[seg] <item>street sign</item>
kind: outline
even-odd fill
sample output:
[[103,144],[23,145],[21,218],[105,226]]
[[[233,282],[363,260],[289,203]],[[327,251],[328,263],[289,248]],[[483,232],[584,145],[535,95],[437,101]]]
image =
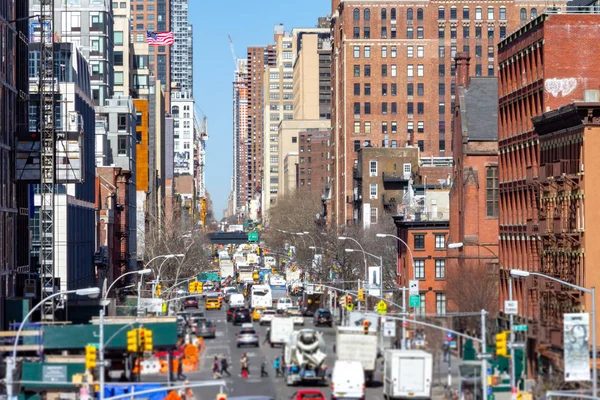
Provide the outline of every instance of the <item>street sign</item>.
[[487,360],[492,359],[492,355],[491,353],[487,353],[483,354],[484,353],[478,353],[476,356],[477,359],[480,360]]
[[513,328],[514,331],[517,332],[524,332],[528,331],[528,325],[514,325]]
[[377,312],[380,314],[386,314],[387,312],[387,305],[384,300],[380,300],[377,305]]
[[456,349],[457,347],[457,342],[455,341],[451,341],[449,347],[453,349]]
[[394,321],[388,321],[384,323],[383,331],[384,337],[395,337],[396,335],[396,326]]
[[447,332],[446,335],[446,340],[448,341],[452,341],[453,337],[453,334],[451,332]]
[[411,295],[409,298],[409,307],[420,307],[420,296],[418,295]]
[[251,242],[256,242],[260,239],[259,238],[258,232],[252,232],[248,233],[248,241]]
[[45,382],[60,383],[64,383],[68,382],[67,379],[67,365],[60,365],[56,366],[50,365],[42,365],[42,380]]
[[504,313],[508,315],[517,315],[518,313],[518,301],[514,300],[505,300],[504,305]]
[[409,283],[409,295],[412,296],[418,296],[419,294],[419,281],[417,280],[410,280]]

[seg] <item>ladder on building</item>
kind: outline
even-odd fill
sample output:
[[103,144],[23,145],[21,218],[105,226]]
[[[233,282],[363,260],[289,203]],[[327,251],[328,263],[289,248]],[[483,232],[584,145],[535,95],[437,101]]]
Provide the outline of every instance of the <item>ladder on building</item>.
[[40,260],[41,301],[44,301],[42,313],[42,320],[50,321],[54,319],[56,308],[55,298],[47,300],[55,291],[55,220],[56,148],[55,101],[54,58],[54,0],[40,0],[40,48],[41,56],[39,90],[40,101],[38,113],[41,145],[40,150],[41,181],[40,190],[40,213],[41,235]]

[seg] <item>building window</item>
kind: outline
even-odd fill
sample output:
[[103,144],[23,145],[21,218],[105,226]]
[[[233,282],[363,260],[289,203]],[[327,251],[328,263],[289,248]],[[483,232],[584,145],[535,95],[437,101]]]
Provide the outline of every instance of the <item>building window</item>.
[[435,260],[435,278],[438,279],[445,279],[445,260]]
[[476,64],[475,73],[476,76],[482,76],[482,68],[481,64]]
[[357,121],[355,121],[354,124],[354,133],[356,134],[360,134],[361,132],[361,122]]
[[521,8],[520,13],[520,18],[522,21],[527,20],[527,10],[525,8]]
[[396,58],[397,56],[397,48],[396,46],[392,46],[391,49],[391,56],[392,58]]
[[417,86],[417,95],[420,96],[424,96],[424,84],[422,83],[418,83]]
[[476,50],[475,53],[476,57],[478,57],[478,58],[482,56],[482,46],[478,45],[477,45],[475,49]]
[[370,223],[373,224],[377,224],[378,220],[378,209],[376,208],[371,208],[370,211]]
[[418,121],[417,124],[417,132],[420,133],[424,133],[424,121]]
[[[410,117],[413,113],[414,115],[414,103],[412,102],[407,102],[407,113]],[[411,123],[413,122],[408,122]]]
[[493,39],[494,37],[494,28],[492,27],[488,27],[488,39]]
[[364,49],[364,57],[366,58],[370,58],[371,48],[370,46],[365,46]]
[[369,102],[365,102],[364,105],[364,114],[367,115],[371,114],[371,103]]
[[439,112],[440,115],[444,115],[445,113],[445,104],[444,102],[440,102],[438,106]]
[[391,65],[391,75],[392,77],[396,77],[397,75],[397,66],[395,65]]
[[127,136],[125,135],[119,135],[118,138],[118,155],[126,155],[127,153]]
[[356,153],[359,149],[360,151],[361,146],[360,144],[360,140],[356,140],[353,142],[354,146],[354,150]]
[[371,75],[371,66],[369,64],[365,64],[367,65],[364,65],[364,76],[366,77],[370,77]]
[[364,31],[363,36],[364,39],[370,39],[370,27],[364,27]]
[[355,39],[359,39],[360,37],[360,27],[354,27],[353,30],[353,38]]
[[530,15],[532,19],[535,19],[537,16],[537,10],[536,8],[532,8],[530,12]]
[[477,7],[476,10],[475,19],[478,20],[482,20],[482,9],[481,7]]
[[[388,87],[386,83],[382,84],[382,91],[381,89],[382,96],[387,96],[388,92],[387,87]],[[392,76],[394,76],[393,74]]]
[[371,9],[367,8],[365,9],[364,10],[364,14],[363,12],[364,16],[363,17],[365,21],[369,21],[370,19],[370,10]]
[[407,65],[407,76],[409,77],[413,77],[414,75],[414,66],[412,65]]
[[500,39],[504,39],[506,36],[506,28],[505,26],[501,26],[500,29]]
[[464,39],[468,39],[470,36],[470,30],[469,26],[464,26],[463,29],[463,37]]
[[370,96],[371,94],[371,84],[369,83],[365,83],[364,86],[364,95],[366,96]]
[[395,21],[396,19],[396,9],[394,8],[393,7],[390,11],[390,16],[392,21]]
[[119,46],[123,45],[123,32],[121,31],[115,31],[113,35],[114,45]]
[[481,26],[476,26],[475,29],[475,36],[478,40],[479,39],[482,37],[482,30]]
[[425,260],[414,260],[414,272],[415,274],[414,279],[425,279]]
[[413,39],[413,29],[412,27],[408,27],[407,30],[407,39]]
[[414,249],[419,250],[424,250],[425,248],[425,235],[423,234],[415,234],[413,240],[414,238]]
[[359,96],[360,94],[360,83],[354,83],[354,94],[355,96]]
[[356,7],[353,11],[353,20],[355,21],[359,21],[360,19],[360,10],[357,8]]
[[419,307],[415,309],[415,313],[421,316],[425,316],[426,314],[426,304],[425,302],[426,298],[426,294],[424,293],[420,293],[420,305]]
[[422,46],[417,46],[417,57],[419,58],[423,58],[424,56],[424,47]]
[[450,19],[452,20],[456,20],[457,18],[457,11],[456,7],[452,6],[450,12]]
[[486,167],[486,200],[487,204],[486,211],[486,216],[496,218],[498,217],[498,167],[496,166]]
[[468,20],[469,18],[469,8],[467,7],[463,7],[463,19],[464,19]]
[[424,28],[422,27],[417,27],[417,38],[419,39],[423,39],[424,37]]
[[424,141],[422,140],[418,140],[417,145],[420,151],[423,152],[424,152]]
[[354,77],[360,77],[360,65],[354,65]]
[[353,54],[354,58],[360,58],[360,47],[358,46],[354,46],[353,49]]
[[407,131],[409,134],[413,134],[414,132],[414,122],[412,121],[408,121],[407,124]]
[[438,39],[444,39],[445,37],[445,32],[444,28],[439,28],[438,31]]
[[370,161],[370,176],[372,177],[376,177],[377,175],[377,161]]
[[387,46],[382,46],[381,51],[381,56],[382,58],[386,58],[387,56]]
[[117,85],[123,85],[123,81],[124,77],[123,72],[114,72],[114,84]]
[[360,115],[360,102],[355,102],[354,105],[354,114],[356,115]]
[[407,21],[412,21],[413,19],[413,10],[412,8],[408,8],[407,11]]
[[499,14],[499,19],[502,20],[506,20],[506,8],[504,7],[500,7]]
[[443,64],[439,64],[438,68],[438,72],[440,77],[444,77],[445,75],[445,65]]
[[413,58],[414,56],[414,50],[413,46],[408,46],[407,49],[407,57],[409,58]]
[[385,8],[382,8],[381,13],[381,20],[384,21],[387,19],[387,12]]
[[[392,134],[396,134],[397,132],[397,121],[393,121],[392,123],[391,121],[391,132]],[[395,113],[396,112],[392,113],[395,114]],[[395,104],[394,102],[393,105]]]
[[454,27],[453,26],[450,30],[450,38],[455,41],[457,38],[457,29]]
[[378,189],[377,184],[370,184],[370,199],[377,199]]
[[127,114],[118,114],[117,119],[117,129],[120,130],[127,130]]
[[121,51],[114,51],[114,65],[117,66],[123,66],[123,52]]
[[489,20],[493,20],[494,18],[494,8],[492,7],[488,7],[487,12],[487,19]]
[[387,38],[387,29],[386,27],[382,27],[381,30],[381,38],[383,39]]
[[392,83],[391,86],[391,96],[396,96],[397,94],[397,85],[396,83]]
[[494,68],[493,64],[489,64],[488,67],[488,77],[493,77],[494,75]]
[[382,115],[387,115],[387,104],[389,103],[385,102],[382,102]]
[[417,9],[417,20],[419,21],[423,21],[424,17],[424,13],[422,8],[418,8],[420,9]]
[[423,77],[424,75],[424,65],[422,64],[418,64],[417,75],[419,77]]
[[445,235],[436,234],[435,237],[435,249],[437,250],[444,249],[445,247]]
[[443,293],[436,293],[436,311],[437,315],[445,315],[446,313],[446,295]]
[[297,137],[292,137],[292,143],[297,143]]
[[407,86],[407,96],[413,96],[414,94],[414,84],[412,83],[408,83]]
[[445,18],[445,11],[444,7],[439,7],[438,10],[438,20],[444,20]]
[[381,73],[382,77],[387,77],[387,65],[385,64],[384,63],[381,67]]
[[418,102],[417,105],[417,114],[422,115],[424,114],[424,102]]
[[364,130],[365,134],[370,134],[371,132],[371,122],[367,121],[364,124]]

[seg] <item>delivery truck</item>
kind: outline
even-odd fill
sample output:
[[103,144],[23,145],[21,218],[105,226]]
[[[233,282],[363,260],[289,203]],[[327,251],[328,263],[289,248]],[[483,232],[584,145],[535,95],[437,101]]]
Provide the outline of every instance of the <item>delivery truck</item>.
[[432,391],[432,375],[433,359],[430,353],[420,350],[386,350],[384,357],[384,372],[383,395],[387,399],[431,399]]
[[377,363],[378,347],[378,336],[376,331],[371,331],[365,336],[363,328],[347,327],[338,327],[337,333],[336,350],[337,359],[341,361],[359,361],[362,365],[367,383],[372,382]]
[[294,332],[294,322],[292,318],[286,317],[274,317],[271,323],[270,334],[270,343],[271,347],[278,345],[284,346],[289,342],[291,334]]

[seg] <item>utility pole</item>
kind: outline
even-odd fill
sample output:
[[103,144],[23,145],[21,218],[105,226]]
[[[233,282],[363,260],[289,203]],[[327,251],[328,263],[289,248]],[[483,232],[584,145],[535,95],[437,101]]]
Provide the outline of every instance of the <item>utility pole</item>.
[[481,374],[482,394],[482,400],[488,399],[487,398],[487,360],[486,355],[487,351],[486,334],[486,316],[487,312],[482,309],[481,312],[481,330],[482,328],[481,337],[481,347],[482,345],[481,354],[483,355],[482,360]]
[[[511,394],[515,395],[517,391],[516,386],[516,378],[515,376],[516,372],[516,368],[515,351],[514,347],[515,343],[514,322],[514,317],[511,313],[509,316],[510,336],[510,342],[509,349],[511,362],[510,371],[510,380]],[[510,273],[508,278],[509,294],[509,300],[513,302],[513,279]]]

